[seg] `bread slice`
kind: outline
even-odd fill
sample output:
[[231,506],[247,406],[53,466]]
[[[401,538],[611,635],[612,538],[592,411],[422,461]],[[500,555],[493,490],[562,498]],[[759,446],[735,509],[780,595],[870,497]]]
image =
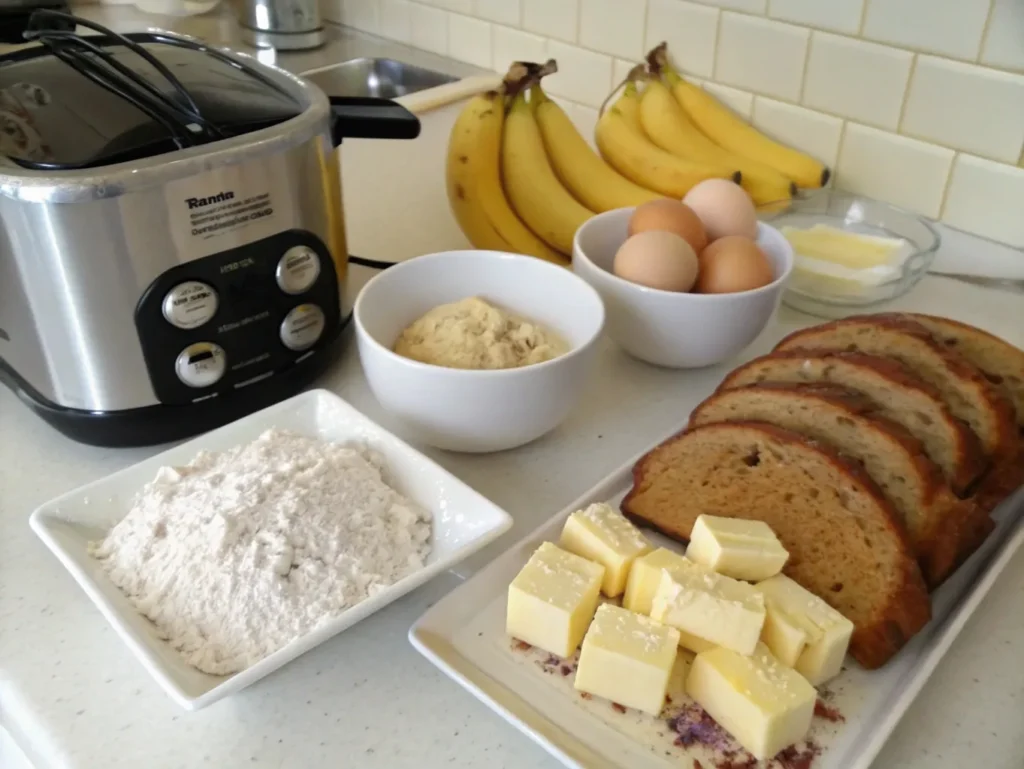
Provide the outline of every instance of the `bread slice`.
[[1001,388],[1015,406],[1017,424],[1024,432],[1024,351],[996,336],[973,326],[946,318],[922,314],[907,314],[906,316],[920,323],[939,341],[946,347],[959,353],[978,368],[992,383]]
[[892,359],[856,353],[831,353],[792,351],[769,354],[750,361],[728,374],[718,389],[725,390],[764,382],[795,383],[827,382],[839,385],[863,394],[872,400],[881,416],[900,425],[923,444],[927,456],[940,467],[953,492],[962,497],[967,496],[972,485],[987,468],[987,459],[977,436],[965,423],[952,415],[936,390],[911,374],[903,365]]
[[850,653],[866,668],[878,668],[886,662],[931,618],[926,587],[887,499],[857,464],[799,434],[763,423],[710,423],[674,436],[647,453],[634,467],[634,485],[621,504],[624,513],[640,523],[687,542],[696,518],[703,513],[762,521],[770,525],[791,555],[784,572],[837,609],[855,624]]
[[896,424],[880,417],[872,401],[859,393],[829,384],[771,384],[767,383],[717,392],[698,406],[691,414],[691,427],[713,422],[754,421],[770,423],[824,443],[862,464],[866,472],[883,492],[896,511],[928,585],[934,587],[940,584],[957,565],[962,548],[961,542],[969,535],[973,506],[956,498],[947,485],[938,467],[924,455],[922,444]]
[[1017,445],[1016,419],[1012,404],[978,369],[959,354],[936,341],[926,328],[915,321],[895,315],[868,315],[850,317],[797,331],[781,341],[775,349],[779,351],[814,350],[859,352],[893,358],[911,369],[923,380],[937,389],[953,414],[967,423],[980,439],[987,455],[998,465],[1015,454]]

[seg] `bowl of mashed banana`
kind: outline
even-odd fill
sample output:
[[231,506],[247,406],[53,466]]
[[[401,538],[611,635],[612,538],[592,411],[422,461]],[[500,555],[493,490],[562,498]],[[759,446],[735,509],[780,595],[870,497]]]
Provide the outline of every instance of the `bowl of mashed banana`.
[[566,418],[588,383],[598,340],[604,327],[605,309],[597,292],[569,270],[533,257],[490,251],[463,250],[426,255],[392,266],[369,281],[357,297],[353,315],[361,363],[374,396],[387,411],[399,418],[413,439],[445,450],[478,453],[506,450],[529,443],[554,429]]

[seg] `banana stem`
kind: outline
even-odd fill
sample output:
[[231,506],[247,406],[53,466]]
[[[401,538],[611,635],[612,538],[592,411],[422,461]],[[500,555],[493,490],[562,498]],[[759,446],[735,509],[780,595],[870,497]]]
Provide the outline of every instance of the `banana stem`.
[[626,94],[632,96],[636,94],[637,90],[637,81],[645,77],[645,64],[638,64],[632,68],[623,81],[616,85],[608,95],[602,104],[599,110],[599,116],[603,115],[612,99],[619,89],[624,86]]
[[543,90],[539,82],[534,82],[529,89],[530,99],[530,104],[535,107],[550,100],[546,93]]

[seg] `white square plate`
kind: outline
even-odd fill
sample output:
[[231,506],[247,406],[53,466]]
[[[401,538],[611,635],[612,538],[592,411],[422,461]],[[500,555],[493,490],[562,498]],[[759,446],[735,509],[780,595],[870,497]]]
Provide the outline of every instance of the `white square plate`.
[[[572,665],[535,649],[523,650],[504,632],[508,585],[542,541],[556,541],[570,512],[603,500],[617,506],[632,484],[632,461],[512,547],[436,603],[410,628],[410,641],[430,661],[567,766],[578,769],[690,769],[698,760],[704,768],[719,765],[725,758],[696,744],[686,747],[672,744],[675,735],[664,721],[670,710],[658,721],[632,711],[618,712],[601,698],[583,699],[573,688]],[[823,752],[813,763],[814,769],[867,769],[898,721],[1015,552],[1024,546],[1024,489],[992,514],[998,525],[986,541],[932,596],[933,620],[883,668],[869,672],[850,662],[837,679],[824,687],[845,721],[836,725],[816,717],[811,736]],[[676,707],[687,704],[680,680],[669,684]],[[645,532],[656,545],[677,549],[681,546],[652,532]]]
[[[29,525],[60,560],[154,678],[178,704],[194,711],[244,688],[373,613],[489,544],[512,526],[511,516],[416,450],[383,429],[331,392],[315,389],[269,407],[48,502],[33,512]],[[426,566],[246,669],[230,676],[210,676],[191,667],[157,635],[151,622],[136,611],[124,594],[108,579],[100,564],[87,553],[88,543],[102,538],[108,530],[128,513],[135,494],[154,477],[161,466],[186,464],[201,450],[221,451],[250,442],[272,426],[335,442],[357,442],[379,451],[386,459],[386,474],[398,490],[433,513],[432,548]]]

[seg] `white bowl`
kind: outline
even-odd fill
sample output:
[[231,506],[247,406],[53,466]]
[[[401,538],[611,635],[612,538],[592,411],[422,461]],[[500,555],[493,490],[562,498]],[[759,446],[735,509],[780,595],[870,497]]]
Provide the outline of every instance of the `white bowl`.
[[[150,674],[177,703],[188,710],[196,710],[243,689],[475,553],[512,527],[512,517],[438,465],[367,418],[333,393],[315,389],[256,412],[44,504],[30,515],[31,527],[74,578]],[[221,451],[250,442],[272,426],[339,443],[354,442],[373,448],[384,457],[389,480],[402,493],[433,513],[432,550],[424,567],[352,607],[246,669],[229,676],[213,676],[194,669],[158,635],[154,625],[136,610],[87,550],[88,543],[100,539],[129,512],[134,497],[162,466],[187,464],[200,450]]]
[[[419,441],[447,450],[480,453],[504,450],[523,445],[547,433],[564,420],[587,383],[605,315],[601,299],[592,287],[568,270],[532,257],[497,252],[465,250],[421,256],[391,267],[369,280],[355,302],[354,319],[361,362],[372,391],[383,407],[400,418]],[[404,328],[439,305],[477,296],[558,333],[569,343],[570,351],[554,360],[514,369],[480,371],[455,369],[421,363],[393,353],[392,347]]]
[[574,239],[573,267],[575,272],[595,288],[606,304],[609,334],[626,352],[646,362],[671,368],[694,368],[712,365],[731,358],[756,339],[778,308],[785,283],[793,268],[794,258],[791,246],[778,230],[763,223],[758,224],[758,244],[771,261],[776,277],[771,284],[754,290],[730,294],[703,294],[671,292],[644,287],[617,277],[611,271],[615,254],[627,238],[627,228],[633,209],[627,208],[607,212],[593,217],[580,227]]

